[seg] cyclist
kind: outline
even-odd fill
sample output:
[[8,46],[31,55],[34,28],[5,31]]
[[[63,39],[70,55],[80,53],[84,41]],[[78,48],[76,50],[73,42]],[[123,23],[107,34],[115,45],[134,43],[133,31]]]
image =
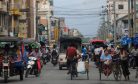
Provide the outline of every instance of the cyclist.
[[67,74],[71,73],[70,72],[70,67],[72,63],[75,63],[76,65],[77,61],[77,51],[74,44],[70,44],[68,48],[67,49],[66,54],[67,62],[67,66],[68,70],[69,70]]
[[84,46],[82,46],[82,59],[84,62],[87,58],[87,48]]

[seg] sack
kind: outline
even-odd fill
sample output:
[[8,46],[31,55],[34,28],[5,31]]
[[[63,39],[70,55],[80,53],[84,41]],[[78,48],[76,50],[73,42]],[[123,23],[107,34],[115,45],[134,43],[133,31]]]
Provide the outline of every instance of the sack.
[[85,73],[85,69],[86,71],[85,66],[85,62],[81,61],[79,62],[78,63],[77,68],[77,72],[80,73]]

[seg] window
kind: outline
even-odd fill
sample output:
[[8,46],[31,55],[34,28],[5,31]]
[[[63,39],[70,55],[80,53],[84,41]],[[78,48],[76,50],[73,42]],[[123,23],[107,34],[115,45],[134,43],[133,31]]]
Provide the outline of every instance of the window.
[[124,5],[120,5],[122,4],[118,5],[118,9],[124,9]]

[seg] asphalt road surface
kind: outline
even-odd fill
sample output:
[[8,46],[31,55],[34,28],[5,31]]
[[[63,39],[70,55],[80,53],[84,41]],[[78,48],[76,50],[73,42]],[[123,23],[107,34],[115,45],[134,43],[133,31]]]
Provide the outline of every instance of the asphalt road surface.
[[[130,69],[131,74],[130,77],[130,81],[125,81],[123,76],[121,81],[115,81],[114,76],[113,78],[113,74],[111,74],[108,78],[103,75],[102,74],[102,79],[100,82],[99,77],[99,73],[97,67],[96,69],[93,63],[90,63],[90,70],[89,74],[90,78],[88,81],[86,77],[87,77],[86,74],[79,74],[79,77],[78,78],[74,78],[74,80],[70,80],[70,75],[67,75],[67,71],[66,68],[63,70],[59,70],[58,67],[59,66],[53,67],[54,66],[50,63],[47,64],[47,65],[43,67],[42,72],[40,76],[41,77],[29,76],[29,78],[24,78],[24,80],[22,81],[20,81],[18,75],[17,77],[13,77],[9,78],[8,84],[138,84],[138,79],[135,78],[135,71],[134,69]],[[3,79],[1,77],[0,79],[0,83],[3,83]]]

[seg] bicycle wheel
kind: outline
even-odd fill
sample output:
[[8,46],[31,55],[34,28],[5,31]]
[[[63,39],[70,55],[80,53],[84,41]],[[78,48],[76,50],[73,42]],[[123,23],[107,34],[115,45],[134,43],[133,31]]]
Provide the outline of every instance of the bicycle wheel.
[[101,80],[102,68],[102,64],[100,64],[99,71],[99,79]]
[[113,74],[116,81],[121,80],[122,74],[122,73],[120,65],[115,65],[113,69]]
[[121,80],[122,76],[121,66],[119,64],[118,71],[118,80]]
[[136,73],[136,77],[134,78],[138,78],[138,68],[137,66]]
[[87,69],[86,68],[87,80],[89,80],[89,70]]
[[71,65],[70,70],[70,75],[72,81],[73,79],[73,70]]

